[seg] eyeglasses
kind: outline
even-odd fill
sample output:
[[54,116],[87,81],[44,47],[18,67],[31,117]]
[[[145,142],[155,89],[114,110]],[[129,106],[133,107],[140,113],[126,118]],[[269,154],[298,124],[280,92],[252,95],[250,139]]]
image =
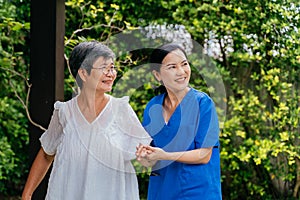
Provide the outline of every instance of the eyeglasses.
[[110,73],[112,73],[114,76],[117,72],[117,67],[113,66],[109,66],[111,67],[106,67],[96,68],[92,67],[92,69],[94,69],[98,70],[104,74],[107,75]]

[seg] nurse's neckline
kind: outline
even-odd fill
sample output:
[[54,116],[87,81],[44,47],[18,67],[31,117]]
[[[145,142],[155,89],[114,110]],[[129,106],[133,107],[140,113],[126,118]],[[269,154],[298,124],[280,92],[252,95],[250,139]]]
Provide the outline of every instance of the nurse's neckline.
[[[189,87],[185,94],[184,94],[180,100],[174,101],[172,103],[172,101],[167,93],[166,94],[163,100],[163,105],[162,103],[163,111],[163,117],[166,125],[169,121],[171,117],[175,111],[178,106],[186,96],[189,92],[192,89]],[[172,99],[176,99],[178,98],[174,98]]]

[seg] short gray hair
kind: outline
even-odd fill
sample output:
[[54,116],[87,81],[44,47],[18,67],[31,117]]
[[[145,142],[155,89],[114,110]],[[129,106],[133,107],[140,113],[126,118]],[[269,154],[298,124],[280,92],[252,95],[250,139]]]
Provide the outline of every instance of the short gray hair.
[[97,41],[92,40],[94,41],[88,41],[79,43],[78,45],[74,47],[72,51],[69,59],[69,63],[72,75],[75,77],[78,85],[80,88],[82,85],[82,80],[79,78],[77,79],[78,70],[81,68],[86,69],[89,74],[95,61],[100,57],[104,57],[104,59],[115,59],[115,55],[111,49],[107,46]]

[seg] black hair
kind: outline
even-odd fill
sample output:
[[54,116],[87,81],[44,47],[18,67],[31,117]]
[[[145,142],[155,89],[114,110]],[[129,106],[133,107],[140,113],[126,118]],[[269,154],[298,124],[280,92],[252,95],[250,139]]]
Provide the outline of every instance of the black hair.
[[[159,72],[163,60],[169,53],[178,49],[183,52],[186,57],[187,57],[186,53],[182,46],[176,43],[167,43],[169,44],[165,44],[153,50],[150,56],[149,62],[150,62],[151,69]],[[165,86],[161,85],[159,87],[155,88],[154,92],[156,95],[161,94],[166,92],[166,90]]]

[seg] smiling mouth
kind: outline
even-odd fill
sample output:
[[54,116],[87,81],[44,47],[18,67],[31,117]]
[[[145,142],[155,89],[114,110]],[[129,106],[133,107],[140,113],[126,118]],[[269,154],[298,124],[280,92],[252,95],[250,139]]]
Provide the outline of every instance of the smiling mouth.
[[112,82],[114,80],[102,80],[102,82]]
[[176,79],[175,81],[177,82],[181,82],[187,79],[185,78],[187,77],[183,77],[183,78]]
[[111,85],[113,82],[113,80],[103,80],[102,82],[103,84],[107,84]]

